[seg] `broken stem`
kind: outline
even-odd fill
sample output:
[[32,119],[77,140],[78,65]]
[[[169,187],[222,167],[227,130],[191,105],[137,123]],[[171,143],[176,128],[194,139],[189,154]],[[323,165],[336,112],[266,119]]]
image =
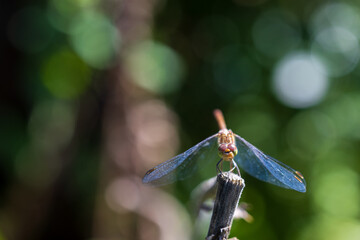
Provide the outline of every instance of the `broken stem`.
[[233,217],[239,201],[242,191],[245,186],[244,180],[239,176],[233,173],[228,172],[217,174],[217,181],[218,187],[211,220],[208,233],[206,240],[224,240],[228,239],[230,233]]

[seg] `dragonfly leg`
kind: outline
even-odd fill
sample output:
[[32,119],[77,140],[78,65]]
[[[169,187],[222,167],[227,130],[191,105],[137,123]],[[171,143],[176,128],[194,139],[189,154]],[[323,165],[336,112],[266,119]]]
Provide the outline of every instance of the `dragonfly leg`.
[[239,174],[239,170],[235,162],[234,163],[234,167],[233,165],[233,161],[234,160],[230,161],[230,168],[229,172],[233,172],[236,168],[238,171]]
[[[218,172],[221,172],[219,173],[223,174],[222,169],[222,163],[223,159],[222,159],[217,163],[216,167]],[[221,168],[220,170],[219,165],[221,162]]]
[[239,176],[241,177],[240,169],[239,168],[233,158],[231,162],[232,163],[234,164],[234,168],[232,170],[235,168],[236,168]]
[[[238,167],[235,161],[232,158],[232,161],[230,161],[230,169],[231,167],[230,172],[231,172],[235,169],[236,169],[239,176],[241,177],[240,169]],[[223,174],[222,169],[222,165],[223,159],[222,159],[217,163],[216,167],[218,172],[222,174]],[[220,163],[221,165],[221,170],[219,167]],[[233,165],[235,166],[232,166]]]

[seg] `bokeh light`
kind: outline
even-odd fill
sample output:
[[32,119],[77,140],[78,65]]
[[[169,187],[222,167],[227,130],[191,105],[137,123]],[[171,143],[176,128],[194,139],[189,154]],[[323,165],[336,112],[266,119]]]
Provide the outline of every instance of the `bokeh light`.
[[328,74],[332,76],[338,77],[346,74],[353,70],[356,67],[360,57],[360,51],[359,47],[358,38],[352,33],[344,28],[335,27],[324,29],[316,34],[315,39],[312,45],[312,54],[318,57],[324,62],[327,69]]
[[311,183],[315,205],[317,210],[338,217],[352,217],[356,218],[360,213],[360,204],[359,206],[360,197],[359,178],[357,173],[349,167],[344,166],[340,164],[342,159],[336,159],[339,160],[336,164],[328,160],[326,164],[322,164],[322,171],[317,171],[318,176],[314,178],[312,183]]
[[[336,240],[340,239],[345,240],[354,240],[360,238],[360,223],[358,220],[352,219],[335,218],[332,216],[328,216],[318,216],[313,219],[309,221],[308,227],[299,232],[299,237],[296,239],[303,240],[311,240],[315,239],[320,240]],[[289,239],[293,239],[295,237],[290,235]]]
[[[72,105],[65,102],[50,101],[48,102],[42,102],[35,106],[30,117],[28,124],[28,133],[32,143],[36,146],[37,150],[41,150],[46,152],[50,152],[63,147],[71,140],[75,126],[75,118],[74,114],[76,105]],[[49,139],[53,139],[50,142]]]
[[98,12],[92,11],[87,11],[78,15],[74,20],[70,30],[70,40],[75,50],[82,59],[91,66],[100,69],[108,67],[116,56],[120,46],[120,37],[119,33],[106,16]]
[[86,90],[91,81],[91,69],[73,52],[69,49],[63,48],[53,53],[44,63],[42,70],[42,79],[43,83],[50,92],[55,96],[60,98],[69,99],[76,98]]
[[[49,161],[44,161],[44,157],[47,156],[32,148],[31,146],[25,146],[19,151],[14,160],[14,165],[16,177],[17,180],[25,185],[39,189],[43,189],[47,187],[52,184],[56,176],[52,170],[58,170],[58,164],[54,164],[53,162]],[[46,169],[46,171],[43,170]]]
[[312,14],[309,28],[314,40],[312,44],[312,53],[322,60],[327,68],[328,74],[335,77],[339,77],[349,73],[356,67],[360,56],[359,44],[358,43],[360,35],[360,12],[358,7],[344,3],[335,2],[322,5],[319,9]]
[[359,126],[360,118],[360,111],[359,107],[360,101],[360,93],[350,93],[345,95],[338,98],[332,100],[330,103],[325,106],[323,111],[332,119],[336,127],[336,132],[343,138],[351,138],[360,139],[360,124]]
[[264,12],[256,21],[253,26],[252,33],[252,37],[255,45],[258,50],[267,57],[271,59],[275,59],[283,56],[293,50],[297,48],[302,42],[302,38],[299,24],[295,16],[288,12],[275,9],[268,11]]
[[127,62],[132,79],[138,86],[155,93],[170,93],[176,90],[180,87],[181,82],[184,71],[184,67],[182,61],[176,52],[167,46],[157,42],[149,41],[145,41],[135,46],[130,53]]
[[136,149],[142,161],[146,166],[142,166],[145,168],[149,168],[153,165],[158,164],[176,155],[179,145],[179,138],[176,124],[175,115],[165,104],[160,101],[154,100],[149,100],[138,105],[134,106],[129,114],[128,119],[129,126],[135,138]]
[[323,149],[331,147],[333,145],[338,133],[338,131],[332,118],[325,114],[319,111],[312,110],[312,111],[303,112],[296,115],[289,123],[287,127],[287,131],[286,135],[290,147],[293,152],[303,159],[307,159],[310,161],[314,161],[314,154]]
[[18,180],[28,185],[38,188],[45,188],[52,184],[59,172],[62,164],[61,158],[57,156],[62,149],[68,144],[72,137],[75,126],[74,106],[64,102],[52,101],[54,102],[42,102],[35,106],[32,112],[28,125],[28,131],[29,139],[28,143],[23,145],[21,149],[17,153],[15,160],[15,170]]
[[98,4],[99,0],[49,0],[47,8],[47,15],[52,25],[57,29],[64,32],[68,32],[71,25],[74,20],[79,14],[82,10],[90,10]]
[[225,97],[231,97],[242,93],[257,92],[260,90],[261,83],[260,80],[261,76],[261,72],[257,63],[253,61],[247,56],[242,53],[242,49],[238,46],[228,46],[222,49],[214,56],[213,61],[213,75],[215,83],[215,87],[219,94]]
[[304,52],[296,52],[288,55],[277,64],[273,77],[273,88],[276,95],[281,102],[286,105],[295,108],[306,108],[318,104],[324,97],[327,92],[328,86],[329,85],[324,66],[319,60]]
[[137,209],[141,203],[141,199],[139,195],[139,188],[137,184],[132,179],[128,179],[124,178],[125,179],[118,179],[111,183],[106,191],[106,199],[107,203],[113,210],[121,212],[126,211],[133,211]]
[[[142,239],[155,239],[164,240],[168,239],[181,240],[191,240],[191,228],[190,219],[182,205],[172,196],[164,192],[154,188],[146,188],[141,184],[140,179],[128,178],[120,178],[113,181],[106,190],[106,195],[105,195],[107,203],[112,210],[116,212],[122,213],[125,211],[132,211],[136,212],[143,217],[154,222],[158,231],[158,236],[153,236],[154,232],[145,229],[138,234],[144,235]],[[148,233],[145,236],[144,233]]]
[[317,10],[313,12],[313,14],[309,23],[309,28],[313,35],[315,35],[325,29],[330,28],[338,27],[339,28],[343,28],[354,34],[355,36],[360,37],[360,9],[356,5],[343,2],[331,2],[333,3],[328,3],[320,6]]

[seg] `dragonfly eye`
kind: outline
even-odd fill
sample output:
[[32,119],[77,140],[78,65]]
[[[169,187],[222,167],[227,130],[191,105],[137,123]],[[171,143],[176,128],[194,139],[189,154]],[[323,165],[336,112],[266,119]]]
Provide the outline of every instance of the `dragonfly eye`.
[[227,148],[231,151],[234,152],[237,150],[235,145],[233,144],[228,144]]
[[226,145],[227,144],[221,144],[218,149],[220,152],[224,152],[228,149]]

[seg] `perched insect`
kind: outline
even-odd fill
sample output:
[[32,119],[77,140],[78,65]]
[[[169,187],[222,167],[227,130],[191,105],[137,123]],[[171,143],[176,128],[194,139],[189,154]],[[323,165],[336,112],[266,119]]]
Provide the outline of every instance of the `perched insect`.
[[203,162],[211,158],[215,155],[214,150],[216,150],[221,159],[217,165],[218,170],[221,171],[218,166],[223,161],[227,161],[235,167],[240,175],[238,166],[252,176],[258,179],[281,187],[295,190],[301,192],[306,192],[306,185],[305,180],[301,173],[291,168],[279,161],[265,154],[244,139],[227,129],[223,116],[220,110],[215,110],[214,113],[219,125],[220,131],[197,144],[183,153],[178,155],[173,158],[168,160],[149,170],[145,175],[143,179],[143,183],[158,186],[168,184],[188,177],[198,162]]

